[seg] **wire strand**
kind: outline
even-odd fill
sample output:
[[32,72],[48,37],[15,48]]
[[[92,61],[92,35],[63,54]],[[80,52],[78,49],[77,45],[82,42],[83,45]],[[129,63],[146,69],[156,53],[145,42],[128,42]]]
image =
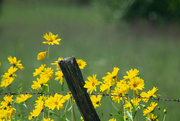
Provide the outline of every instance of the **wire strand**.
[[[97,94],[99,93],[95,94],[94,93],[92,94],[88,94],[91,95],[97,95],[108,96],[112,97],[110,96],[118,96],[124,98],[126,97],[127,99],[127,97],[134,98],[148,99],[162,101],[169,101],[180,102],[180,99],[173,99],[161,98],[157,97],[159,98],[152,97],[148,97],[134,96],[125,95],[127,96],[120,95],[116,95],[106,94]],[[70,94],[72,93],[64,92],[66,93],[62,92],[64,93],[60,92],[54,92],[50,93],[36,92],[25,92],[21,93],[11,92],[7,92],[3,93],[0,93],[0,95],[15,95],[26,94],[37,95],[35,94],[42,95],[53,95],[57,93],[57,94],[68,95],[66,94]]]

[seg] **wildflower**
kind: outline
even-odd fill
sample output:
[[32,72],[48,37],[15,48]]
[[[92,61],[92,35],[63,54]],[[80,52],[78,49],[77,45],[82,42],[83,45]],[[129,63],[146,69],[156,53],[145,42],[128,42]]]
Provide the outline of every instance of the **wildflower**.
[[158,104],[154,102],[151,102],[150,106],[148,106],[146,110],[145,108],[143,111],[143,116],[152,112],[156,106]]
[[165,109],[163,111],[165,115],[167,112],[167,110]]
[[[146,97],[142,99],[145,103],[147,103],[150,97],[157,97],[158,94],[153,94],[158,90],[157,87],[153,87],[153,89],[148,91],[147,93],[145,92],[143,92],[139,95],[142,97]],[[160,95],[159,94],[159,96],[160,96]]]
[[133,98],[133,100],[132,98],[130,102],[126,100],[125,99],[126,104],[123,106],[126,108],[130,108],[130,111],[133,107],[133,105],[136,106],[138,106],[140,101],[142,100],[139,98]]
[[113,118],[108,121],[117,121],[115,120],[117,119]]
[[85,121],[84,120],[82,116],[80,117],[81,121]]
[[47,51],[43,52],[38,53],[37,60],[43,60],[47,57],[46,56]]
[[100,87],[100,90],[103,91],[107,90],[106,94],[107,93],[108,94],[110,90],[110,89],[117,81],[117,74],[119,70],[119,68],[115,67],[114,66],[113,71],[112,73],[108,72],[106,73],[109,74],[101,79],[104,79],[103,83]]
[[41,87],[41,84],[39,82],[35,81],[32,82],[35,84],[31,85],[31,88],[36,90],[37,88],[38,92]]
[[55,45],[53,44],[59,45],[61,43],[59,43],[61,39],[55,39],[58,37],[58,33],[57,35],[53,35],[50,31],[48,36],[47,32],[46,34],[45,32],[44,38],[48,41],[44,41],[43,44],[44,44]]
[[86,62],[81,59],[76,59],[78,65],[80,69],[85,69],[83,68],[87,65]]
[[44,68],[45,68],[46,64],[43,65],[42,63],[41,66],[37,69],[35,69],[35,73],[34,71],[33,76],[36,76],[43,72]]
[[16,114],[16,109],[14,108],[6,107],[8,108],[4,110],[5,112],[4,111],[4,116],[6,119],[7,120],[11,118],[14,114],[15,112]]
[[31,113],[30,111],[30,116],[28,118],[30,121],[33,117],[34,118],[40,115],[40,114],[42,110],[39,108],[35,108]]
[[150,121],[148,120],[153,121],[158,121],[157,116],[151,113],[148,115],[147,115],[146,119],[147,117],[146,121]]
[[91,91],[90,92],[91,95],[92,93],[92,91],[95,90],[96,92],[96,86],[100,84],[101,82],[97,80],[99,79],[96,79],[96,76],[98,75],[92,75],[92,78],[91,76],[87,77],[88,81],[85,81],[84,89],[85,88],[87,88],[87,92]]
[[73,95],[68,93],[67,95],[63,96],[63,100],[65,101],[70,99],[72,96]]
[[54,75],[58,76],[55,78],[56,81],[61,80],[59,82],[62,86],[63,80],[63,75],[62,71],[58,71],[54,73],[56,74]]
[[0,65],[1,67],[1,63],[0,61]]
[[20,97],[17,97],[16,102],[17,103],[25,102],[28,98],[32,97],[33,96],[29,94],[23,95],[25,94],[21,94]]
[[33,118],[37,117],[38,115],[39,117],[39,113],[40,114],[42,110],[44,105],[44,100],[45,102],[46,98],[45,96],[41,96],[37,98],[39,99],[34,102],[37,102],[33,105],[35,105],[35,109],[31,112],[30,111],[30,116],[27,118],[30,120]]
[[60,57],[57,59],[59,60],[54,62],[56,63],[51,63],[51,65],[56,65],[56,70],[59,70],[60,68],[59,64],[57,63],[64,58]]
[[63,95],[58,94],[56,93],[53,98],[51,95],[45,102],[45,106],[52,110],[54,110],[56,107],[58,111],[60,108],[63,108],[63,103],[66,101],[63,99]]
[[[112,95],[111,98],[112,98],[112,100],[114,100],[115,103],[117,102],[120,103],[120,100],[124,99],[121,97],[124,96],[124,94],[122,95],[122,93],[121,91],[120,88],[115,87],[114,90],[113,89],[111,94]],[[122,96],[121,95],[122,95]]]
[[0,87],[6,87],[10,85],[14,80],[14,78],[12,77],[8,77],[10,78],[3,78],[1,82]]
[[93,94],[90,98],[95,109],[97,108],[95,107],[100,107],[101,105],[100,101],[102,96],[103,95],[98,95],[97,97],[94,95]]
[[5,72],[4,75],[2,75],[3,78],[16,77],[18,76],[15,74],[14,74],[18,69],[18,68],[11,66],[8,70],[8,72]]
[[55,121],[53,119],[47,118],[48,119],[45,118],[41,121]]
[[52,70],[49,66],[49,68],[44,68],[44,72],[42,72],[40,73],[44,75],[48,78],[52,78],[53,76],[53,68]]
[[5,95],[4,99],[3,97],[4,101],[1,102],[1,104],[0,108],[6,108],[11,107],[12,103],[14,100],[12,99],[13,97],[13,95],[9,96]]
[[3,76],[2,74],[2,78],[1,85],[0,86],[2,87],[6,87],[9,86],[13,81],[15,76],[16,78],[17,76],[18,75],[14,74],[18,69],[18,68],[11,66],[8,70],[8,72],[5,72]]
[[22,70],[25,68],[23,67],[21,63],[20,65],[21,60],[17,61],[16,57],[12,58],[13,57],[9,56],[8,59],[11,65],[12,63],[13,65],[13,66],[17,67]]
[[131,79],[138,75],[139,74],[139,70],[135,69],[134,70],[132,69],[128,71],[125,72],[129,75],[127,76],[122,77],[125,79]]
[[129,85],[127,84],[125,80],[120,80],[120,82],[117,82],[117,83],[116,87],[120,89],[122,94],[128,93],[129,89]]
[[142,90],[144,87],[144,80],[139,77],[135,77],[133,78],[128,82],[131,88],[131,89],[136,91],[136,94],[138,94],[138,90]]
[[37,78],[37,81],[33,81],[34,84],[30,87],[33,89],[37,89],[39,92],[39,89],[43,86],[48,86],[48,84],[45,84],[48,82],[49,78],[46,78],[46,75],[40,75],[40,78]]
[[109,81],[107,82],[106,82],[100,86],[100,91],[105,92],[103,91],[107,90],[106,94],[109,94],[110,89],[112,86],[111,82]]
[[42,75],[41,73],[40,78],[37,78],[37,80],[41,85],[48,86],[48,84],[46,84],[49,80],[50,79],[45,76],[47,75]]

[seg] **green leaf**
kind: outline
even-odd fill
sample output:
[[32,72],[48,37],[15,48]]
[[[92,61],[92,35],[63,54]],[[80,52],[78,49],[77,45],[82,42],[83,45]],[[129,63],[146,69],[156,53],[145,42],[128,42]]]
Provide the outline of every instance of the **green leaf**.
[[63,117],[72,109],[72,105],[63,115],[62,117]]
[[130,119],[132,121],[133,119],[131,114],[127,111],[126,110],[127,115]]
[[112,113],[110,114],[114,115],[122,121],[124,121],[123,118],[118,114]]
[[27,106],[25,102],[23,102],[22,104],[26,109],[27,107]]
[[46,108],[48,111],[60,118],[60,116],[56,113],[48,108]]

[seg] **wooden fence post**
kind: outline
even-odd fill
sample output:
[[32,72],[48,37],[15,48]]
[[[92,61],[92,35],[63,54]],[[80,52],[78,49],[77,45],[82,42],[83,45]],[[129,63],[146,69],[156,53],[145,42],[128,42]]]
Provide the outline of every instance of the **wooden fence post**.
[[61,69],[65,78],[69,88],[72,94],[73,98],[74,98],[82,116],[85,121],[100,121],[100,120],[97,114],[91,101],[88,92],[87,94],[87,89],[83,87],[85,83],[81,72],[77,63],[75,57],[67,57],[69,58],[64,58],[64,59],[58,62]]

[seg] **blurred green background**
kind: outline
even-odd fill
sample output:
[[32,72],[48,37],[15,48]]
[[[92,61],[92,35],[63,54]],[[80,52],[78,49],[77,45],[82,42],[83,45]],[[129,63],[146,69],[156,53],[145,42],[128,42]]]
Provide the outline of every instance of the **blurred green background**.
[[[8,56],[17,57],[17,59],[22,61],[22,65],[26,68],[22,71],[18,71],[18,76],[9,88],[5,90],[6,92],[11,91],[17,92],[17,87],[22,83],[22,88],[24,92],[26,91],[30,92],[31,90],[32,81],[37,79],[33,75],[34,70],[39,67],[42,62],[36,59],[39,52],[46,51],[48,46],[42,44],[44,34],[50,32],[54,34],[58,34],[62,40],[60,45],[51,46],[50,53],[50,62],[54,62],[60,57],[64,57],[74,56],[78,59],[82,59],[87,62],[87,65],[82,72],[85,79],[93,74],[97,74],[97,77],[100,81],[104,75],[105,77],[107,72],[112,72],[113,67],[119,67],[118,80],[122,79],[126,72],[132,68],[137,68],[140,72],[140,77],[145,80],[145,90],[148,91],[154,86],[158,87],[158,94],[161,94],[161,98],[171,98],[180,99],[180,87],[179,89],[180,81],[180,27],[179,20],[180,12],[179,1],[172,0],[171,2],[165,0],[163,5],[155,0],[129,0],[125,1],[121,0],[100,0],[96,1],[86,0],[59,0],[38,0],[0,0],[0,61],[2,64],[0,67],[0,74],[2,75],[4,71],[7,71],[10,66],[7,58]],[[178,102],[171,102],[159,101],[159,106],[161,106],[160,115],[160,120],[162,120],[163,109],[166,108],[168,113],[166,121],[172,120],[177,121],[180,119],[179,111],[180,105]],[[104,114],[104,119],[111,119],[109,112],[115,112],[110,102],[106,99],[102,99],[102,103]],[[57,82],[52,80],[56,86],[50,89],[53,92],[60,92],[60,86]],[[28,101],[28,105],[32,105],[28,108],[27,115],[33,109],[34,99]],[[80,114],[76,106],[76,120],[79,120]],[[96,109],[100,117],[101,117],[101,109]],[[140,120],[145,120],[142,116]]]

